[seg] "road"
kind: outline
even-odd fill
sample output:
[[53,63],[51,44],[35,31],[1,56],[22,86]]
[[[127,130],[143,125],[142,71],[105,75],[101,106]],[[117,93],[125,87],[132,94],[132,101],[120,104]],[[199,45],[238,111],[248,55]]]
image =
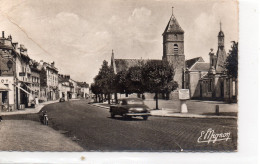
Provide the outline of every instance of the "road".
[[[85,100],[80,100],[78,101],[74,101],[52,104],[45,106],[42,110],[48,111],[49,120],[49,125],[56,130],[58,130],[76,142],[87,151],[170,151],[222,151],[232,151],[237,150],[237,119],[206,119],[184,118],[162,117],[158,117],[152,116],[146,121],[140,118],[136,118],[129,120],[122,119],[121,117],[111,118],[108,110],[90,105]],[[230,140],[224,141],[218,141],[214,143],[198,143],[197,141],[200,136],[202,131],[206,131],[210,128],[213,129],[215,133],[224,133],[231,132]],[[23,119],[35,119],[36,117],[29,116]]]

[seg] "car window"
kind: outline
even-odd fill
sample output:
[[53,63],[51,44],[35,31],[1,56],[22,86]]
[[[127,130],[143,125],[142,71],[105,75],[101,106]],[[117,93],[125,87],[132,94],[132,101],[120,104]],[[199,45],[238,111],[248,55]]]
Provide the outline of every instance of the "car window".
[[128,99],[127,104],[143,104],[143,101],[137,100],[129,100]]

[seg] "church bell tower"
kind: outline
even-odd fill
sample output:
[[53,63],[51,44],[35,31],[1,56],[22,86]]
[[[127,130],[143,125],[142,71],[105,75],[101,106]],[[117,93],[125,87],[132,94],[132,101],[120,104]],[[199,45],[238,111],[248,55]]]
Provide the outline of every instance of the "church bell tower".
[[217,73],[220,73],[224,71],[226,58],[226,54],[224,46],[224,32],[222,30],[222,24],[220,21],[220,32],[218,34],[218,46],[217,55],[216,70]]
[[168,23],[162,35],[163,35],[163,55],[162,59],[167,61],[173,66],[175,74],[174,77],[174,81],[178,82],[179,89],[184,87],[184,74],[185,64],[184,45],[184,32],[180,25],[179,24],[172,11],[172,14]]

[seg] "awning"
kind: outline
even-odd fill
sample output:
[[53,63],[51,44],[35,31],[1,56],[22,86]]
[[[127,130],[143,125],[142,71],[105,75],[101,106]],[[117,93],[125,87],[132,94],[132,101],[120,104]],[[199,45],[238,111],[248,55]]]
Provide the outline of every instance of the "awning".
[[9,91],[10,89],[6,86],[4,84],[0,83],[0,91]]
[[15,86],[23,91],[28,94],[32,94],[30,93],[24,89],[14,84]]
[[29,90],[34,91],[34,90],[29,87],[29,86],[24,83],[24,84]]

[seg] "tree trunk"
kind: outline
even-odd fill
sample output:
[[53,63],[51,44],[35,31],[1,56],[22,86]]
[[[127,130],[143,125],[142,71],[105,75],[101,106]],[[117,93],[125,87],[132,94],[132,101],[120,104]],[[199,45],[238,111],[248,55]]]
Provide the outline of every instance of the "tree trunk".
[[111,104],[110,99],[111,95],[112,94],[108,93],[108,104]]
[[117,105],[118,101],[117,92],[116,94],[115,92],[115,102]]
[[156,102],[156,109],[158,109],[158,93],[155,94]]

